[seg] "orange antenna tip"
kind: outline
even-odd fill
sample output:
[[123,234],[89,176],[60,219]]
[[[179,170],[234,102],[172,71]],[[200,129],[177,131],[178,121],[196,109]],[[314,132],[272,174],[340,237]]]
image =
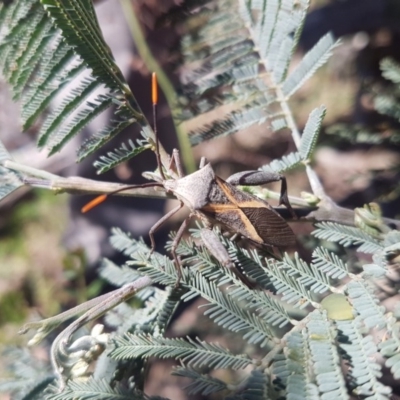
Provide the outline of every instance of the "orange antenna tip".
[[89,211],[106,200],[107,198],[107,194],[103,194],[103,195],[98,196],[91,201],[86,204],[86,205],[82,207],[81,212],[84,213],[88,212]]
[[158,102],[158,91],[157,76],[155,72],[153,72],[152,75],[152,101],[153,105],[156,105]]

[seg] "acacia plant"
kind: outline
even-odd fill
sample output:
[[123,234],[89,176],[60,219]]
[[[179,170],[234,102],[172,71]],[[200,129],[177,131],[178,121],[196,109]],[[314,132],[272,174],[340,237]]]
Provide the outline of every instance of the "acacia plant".
[[[171,23],[179,24],[184,33],[181,40],[181,66],[186,72],[186,81],[178,88],[179,96],[171,99],[175,118],[180,124],[181,143],[188,139],[192,145],[234,133],[257,124],[267,123],[277,135],[284,129],[289,130],[297,150],[259,169],[282,173],[295,168],[301,168],[308,178],[311,192],[302,198],[289,197],[302,222],[314,225],[311,262],[306,262],[296,253],[277,259],[243,241],[228,238],[215,227],[215,232],[235,265],[255,286],[249,285],[211,255],[199,240],[199,229],[192,230],[192,236],[180,242],[177,250],[182,264],[182,278],[178,287],[176,266],[168,255],[153,253],[149,258],[149,247],[116,227],[109,238],[113,246],[129,259],[121,267],[105,259],[99,275],[119,288],[54,317],[25,325],[22,331],[37,330],[30,344],[35,344],[63,322],[76,317],[54,340],[51,349],[51,370],[36,368],[15,368],[16,375],[24,378],[18,383],[5,381],[3,388],[12,387],[17,399],[157,399],[144,394],[145,364],[149,357],[173,358],[182,364],[172,373],[192,380],[187,393],[229,399],[348,399],[354,396],[371,399],[390,399],[394,381],[400,377],[399,347],[400,339],[398,316],[381,303],[398,290],[385,291],[376,282],[389,282],[400,248],[399,222],[384,220],[376,203],[354,210],[342,209],[329,198],[312,166],[312,158],[325,111],[323,106],[311,111],[302,133],[298,128],[289,100],[328,58],[336,44],[330,34],[326,35],[289,71],[309,5],[307,0],[195,0],[184,4],[171,14]],[[107,126],[79,145],[78,162],[94,153],[98,155],[94,166],[100,174],[144,151],[155,150],[155,135],[104,40],[91,0],[14,0],[0,3],[0,68],[16,99],[21,101],[24,130],[43,118],[36,145],[47,150],[50,156],[59,151],[88,124],[101,114],[111,110],[112,116]],[[1,199],[24,185],[62,192],[109,193],[122,187],[118,184],[71,177],[62,177],[18,163],[0,144]],[[165,337],[165,333],[178,305],[199,296],[208,303],[203,312],[217,325],[241,338],[246,352],[241,354],[202,339]],[[76,330],[118,306],[118,312],[106,318],[110,334],[105,334],[97,325],[87,336],[74,336]],[[137,142],[119,143],[118,133],[133,124],[140,125],[142,136]],[[182,127],[193,119],[217,110],[218,117],[182,135]],[[115,195],[166,197],[166,193],[148,188],[132,188]],[[216,378],[214,372],[218,369],[239,370],[240,382],[233,384]],[[386,77],[398,85],[400,67],[391,61],[384,64]],[[262,198],[278,198],[280,194],[253,187],[243,188]],[[160,145],[161,161],[166,175],[174,173],[169,168],[169,156]],[[102,146],[111,140],[115,145],[115,151],[102,154]],[[141,308],[134,308],[123,302],[134,297],[141,301]],[[370,255],[368,263],[353,262],[359,253]],[[49,107],[60,93],[67,93],[56,107]],[[145,176],[160,177],[160,171],[155,170]],[[185,158],[190,149],[183,145]],[[93,374],[88,369],[94,362]]]

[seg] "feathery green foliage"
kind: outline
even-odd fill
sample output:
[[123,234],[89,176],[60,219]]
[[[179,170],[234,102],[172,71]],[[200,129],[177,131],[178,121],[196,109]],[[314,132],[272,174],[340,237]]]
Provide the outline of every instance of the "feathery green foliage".
[[400,347],[400,324],[395,318],[391,317],[388,322],[388,331],[390,336],[388,340],[382,341],[379,345],[379,349],[381,354],[387,359],[385,363],[386,367],[390,368],[391,372],[395,380],[400,378],[400,359],[398,351]]
[[342,373],[340,363],[339,351],[335,345],[334,341],[335,337],[333,332],[330,328],[330,322],[323,318],[322,315],[314,312],[307,326],[309,337],[309,345],[311,356],[313,360],[313,368],[316,376],[316,380],[321,397],[326,399],[343,398],[347,398],[345,383]]
[[350,321],[338,321],[337,326],[340,331],[339,343],[341,348],[345,353],[349,361],[349,374],[352,380],[353,392],[360,396],[369,396],[369,398],[389,399],[391,394],[391,388],[381,383],[379,379],[382,375],[381,366],[373,360],[372,356],[378,352],[371,335],[364,336],[365,332],[364,326],[359,318]]
[[[303,393],[306,398],[314,398],[319,392],[325,399],[348,398],[345,380],[341,377],[340,356],[335,344],[335,324],[318,311],[305,318],[307,330],[303,332],[303,349],[296,347],[300,338],[295,325],[292,332],[285,336],[285,340],[288,345],[288,361],[284,364],[277,358],[281,365],[286,365],[285,370],[289,371],[285,385],[288,398],[297,398],[295,393]],[[233,308],[233,303],[229,305],[226,294],[235,301],[250,303],[252,308],[262,315],[265,311],[265,305],[270,306],[271,298],[257,291],[251,291],[233,277],[229,270],[222,270],[219,275],[215,275],[216,281],[235,282],[234,286],[225,288],[226,295],[221,291],[223,286],[218,286],[202,277],[202,273],[210,275],[210,270],[197,268],[184,277],[185,284],[189,289],[183,297],[183,300],[199,295],[209,301],[212,308],[207,307],[205,313],[220,324],[221,318],[227,329],[250,329],[251,335],[245,334],[242,338],[251,344],[257,338],[256,343],[260,343],[260,325],[253,322],[252,328],[247,328],[228,311]],[[278,266],[266,259],[270,268],[264,269],[262,258],[253,251],[250,253],[236,247],[234,243],[225,238],[224,243],[230,250],[231,255],[235,254],[247,255],[253,263],[257,261],[258,271],[269,272],[272,277],[280,276],[292,290],[302,288],[302,294],[310,297],[309,290],[317,293],[331,288],[329,278],[335,279],[345,277],[347,268],[339,258],[322,248],[315,251],[312,264],[308,265],[298,257],[293,261],[286,257]],[[163,357],[189,357],[181,361],[187,362],[191,360],[190,352],[196,353],[198,345],[180,339],[175,345],[173,339],[149,336],[144,337],[140,336],[131,337],[131,342],[125,338],[118,339],[117,351],[113,355],[119,357],[148,357],[156,355]],[[383,321],[377,318],[376,312],[371,313],[370,305],[374,304],[381,316],[382,308],[376,305],[376,299],[369,303],[373,296],[373,289],[365,280],[363,284],[360,278],[347,284],[343,293],[348,293],[348,299],[354,307],[354,312],[358,313],[368,326],[376,326]],[[197,249],[193,243],[186,241],[180,244],[182,254],[192,261],[205,258],[201,249]],[[139,243],[128,239],[121,231],[114,231],[113,241],[122,249],[133,248]],[[188,374],[198,380],[192,384],[199,390],[204,387],[208,388],[209,378],[193,373]],[[279,295],[282,282],[276,279],[270,281]],[[197,355],[208,367],[213,363],[211,354],[208,358]],[[131,257],[138,260],[146,259],[142,253],[131,253]],[[249,276],[256,276],[254,270],[244,267]],[[302,351],[304,358],[294,357],[294,352]],[[292,302],[292,297],[283,295],[282,301]],[[369,310],[369,320],[363,318],[364,310]],[[314,365],[314,372],[309,374],[309,364]],[[276,273],[278,268],[286,271],[285,275]],[[208,390],[213,390],[215,383],[212,379]],[[238,308],[235,314],[244,316],[243,312]],[[272,318],[268,323],[274,327],[276,322]],[[366,294],[361,294],[359,288],[361,284]],[[264,333],[274,334],[264,326]],[[241,258],[236,257],[235,261],[239,266]],[[296,277],[296,282],[287,280],[291,277]],[[301,365],[305,368],[302,374],[299,369]],[[228,274],[225,280],[220,276]],[[257,282],[263,282],[258,275]],[[298,366],[292,365],[295,360]],[[358,290],[353,286],[358,284]],[[247,322],[249,317],[243,317]],[[156,260],[160,257],[155,255]],[[315,301],[310,299],[314,305]]]
[[[263,1],[241,1],[233,2],[225,0],[217,2],[203,2],[193,4],[193,11],[183,24],[186,34],[182,42],[184,58],[182,67],[185,69],[189,83],[183,87],[181,100],[186,106],[185,111],[177,117],[183,121],[196,117],[199,113],[218,112],[219,117],[210,123],[207,118],[202,126],[191,131],[189,135],[193,145],[220,136],[228,135],[253,125],[269,121],[276,130],[287,126],[285,111],[289,99],[314,73],[328,58],[335,44],[331,34],[327,34],[305,55],[295,70],[288,75],[288,69],[299,38],[308,4],[306,0],[299,1],[287,0],[281,2],[277,0]],[[203,19],[207,22],[201,24],[197,23]]]
[[125,337],[120,337],[116,339],[114,348],[110,356],[117,359],[132,359],[140,357],[150,357],[154,356],[162,358],[173,358],[178,359],[185,363],[190,367],[199,367],[206,366],[217,369],[224,368],[241,369],[251,364],[251,359],[245,355],[234,355],[217,344],[211,344],[198,340],[194,341],[189,338],[187,340],[179,339],[170,339],[161,337],[137,335],[128,335]]
[[151,145],[145,144],[140,146],[136,146],[130,139],[127,146],[124,142],[119,149],[117,149],[113,152],[108,152],[106,156],[100,156],[98,160],[94,163],[95,169],[96,167],[99,173],[103,173],[112,169],[119,164],[128,160],[134,157],[142,152],[151,148]]
[[301,140],[299,151],[303,160],[309,160],[310,156],[312,153],[315,147],[319,131],[320,130],[323,118],[326,112],[326,108],[321,106],[311,112],[308,118]]
[[287,398],[291,400],[299,398],[307,399],[312,398],[318,398],[318,389],[316,385],[313,381],[312,375],[313,371],[308,366],[312,363],[311,354],[307,342],[307,337],[306,332],[292,332],[286,336],[286,347],[285,352],[287,356],[287,365],[286,365],[288,373],[287,380]]
[[313,233],[314,236],[320,239],[324,239],[329,241],[336,242],[346,247],[351,246],[358,246],[357,250],[366,253],[374,253],[383,249],[382,248],[377,240],[359,229],[331,222],[324,222],[316,224],[317,229]]
[[149,397],[137,391],[133,387],[132,389],[126,388],[121,385],[120,387],[111,387],[107,381],[90,379],[89,381],[71,381],[67,386],[64,391],[46,396],[46,400],[73,400],[77,398],[83,400],[87,400],[95,398],[101,400],[156,400],[156,397]]
[[317,247],[312,254],[312,265],[320,272],[333,279],[342,279],[347,276],[348,268],[339,257],[335,254],[322,247]]
[[367,328],[377,327],[382,328],[385,324],[385,308],[379,305],[379,301],[374,293],[374,287],[367,282],[355,281],[351,281],[346,286],[347,295],[355,310],[363,320]]
[[173,375],[189,378],[193,381],[187,385],[185,389],[189,395],[193,395],[199,393],[205,396],[209,395],[213,393],[227,389],[227,384],[220,380],[198,372],[192,368],[178,367],[173,371]]
[[284,156],[280,159],[275,159],[270,163],[261,167],[260,169],[267,172],[271,171],[272,172],[284,172],[296,167],[301,164],[302,160],[301,156],[299,152],[294,152]]
[[[87,0],[66,1],[29,0],[25,1],[14,1],[9,5],[0,4],[0,50],[1,60],[0,69],[11,86],[15,98],[20,98],[22,102],[22,117],[25,130],[30,128],[49,106],[53,100],[62,99],[51,111],[39,131],[38,146],[47,148],[50,154],[60,151],[63,146],[94,119],[108,110],[112,111],[112,122],[87,140],[78,151],[78,160],[82,159],[97,150],[125,128],[135,122],[145,125],[144,118],[134,97],[112,56],[102,36],[91,1]],[[114,165],[127,159],[127,150],[122,146],[122,153],[112,156]],[[102,160],[103,165],[107,160]]]

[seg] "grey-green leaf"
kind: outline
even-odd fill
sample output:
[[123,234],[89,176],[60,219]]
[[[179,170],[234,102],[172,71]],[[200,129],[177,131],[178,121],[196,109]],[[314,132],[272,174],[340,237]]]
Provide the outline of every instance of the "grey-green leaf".
[[326,108],[323,106],[315,109],[311,112],[309,116],[301,138],[301,141],[299,151],[301,156],[304,161],[308,161],[315,147],[318,137],[322,122],[326,112]]

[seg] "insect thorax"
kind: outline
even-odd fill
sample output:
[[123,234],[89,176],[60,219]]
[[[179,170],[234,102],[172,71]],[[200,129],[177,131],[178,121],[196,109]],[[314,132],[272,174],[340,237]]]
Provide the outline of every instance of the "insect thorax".
[[206,166],[195,172],[182,178],[175,180],[168,180],[164,182],[164,187],[171,192],[187,206],[190,210],[198,210],[205,206],[209,201],[209,192],[215,180],[215,174],[210,164],[207,164]]

